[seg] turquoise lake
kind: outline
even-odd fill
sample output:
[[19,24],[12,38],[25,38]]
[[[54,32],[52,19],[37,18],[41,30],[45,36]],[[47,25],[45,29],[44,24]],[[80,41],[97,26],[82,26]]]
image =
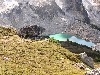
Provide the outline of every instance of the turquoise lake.
[[91,42],[89,42],[80,38],[76,37],[72,35],[66,34],[53,34],[55,35],[51,35],[48,37],[53,38],[60,41],[67,41],[68,38],[69,40],[70,41],[75,42],[79,44],[88,46],[89,47],[96,45],[95,44]]

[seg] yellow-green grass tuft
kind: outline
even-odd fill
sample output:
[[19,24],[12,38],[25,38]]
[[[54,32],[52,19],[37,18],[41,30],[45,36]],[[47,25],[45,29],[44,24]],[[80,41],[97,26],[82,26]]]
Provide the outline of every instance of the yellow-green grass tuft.
[[15,29],[11,27],[7,27],[9,28],[1,27],[0,25],[0,37],[5,36],[11,36],[16,34],[17,33]]

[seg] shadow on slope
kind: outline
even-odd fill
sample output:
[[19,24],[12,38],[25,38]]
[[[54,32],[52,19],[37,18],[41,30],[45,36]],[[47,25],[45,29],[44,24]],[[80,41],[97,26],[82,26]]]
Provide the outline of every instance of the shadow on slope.
[[85,52],[89,55],[87,56],[89,56],[93,58],[95,62],[100,62],[100,52],[98,51],[93,51],[92,48],[88,47],[84,45],[80,45],[74,42],[69,41],[63,42],[64,41],[60,42],[61,46],[65,48],[74,53],[78,53],[77,54]]

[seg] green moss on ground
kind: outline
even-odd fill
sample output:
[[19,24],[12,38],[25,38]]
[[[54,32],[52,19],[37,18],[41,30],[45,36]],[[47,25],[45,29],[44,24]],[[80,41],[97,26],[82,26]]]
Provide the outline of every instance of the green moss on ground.
[[73,67],[75,66],[71,65],[77,62],[81,62],[78,57],[80,57],[76,54],[72,53],[64,48],[63,48],[58,44],[49,40],[44,40],[38,41],[26,39],[21,38],[17,35],[14,34],[16,34],[15,30],[11,32],[11,29],[10,32],[8,27],[8,29],[0,27],[0,74],[3,75],[84,75],[84,72],[86,71]]

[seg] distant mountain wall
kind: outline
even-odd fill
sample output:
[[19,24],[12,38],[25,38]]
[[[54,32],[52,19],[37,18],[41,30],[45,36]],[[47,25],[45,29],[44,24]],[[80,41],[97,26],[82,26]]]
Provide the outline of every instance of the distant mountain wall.
[[12,26],[18,29],[19,29],[25,26],[30,25],[38,25],[46,29],[47,30],[43,33],[45,34],[49,34],[62,33],[67,33],[72,34],[87,40],[91,41],[95,43],[100,42],[100,21],[99,23],[100,18],[100,14],[99,1],[93,4],[95,1],[89,0],[0,0],[0,24],[4,26]]

